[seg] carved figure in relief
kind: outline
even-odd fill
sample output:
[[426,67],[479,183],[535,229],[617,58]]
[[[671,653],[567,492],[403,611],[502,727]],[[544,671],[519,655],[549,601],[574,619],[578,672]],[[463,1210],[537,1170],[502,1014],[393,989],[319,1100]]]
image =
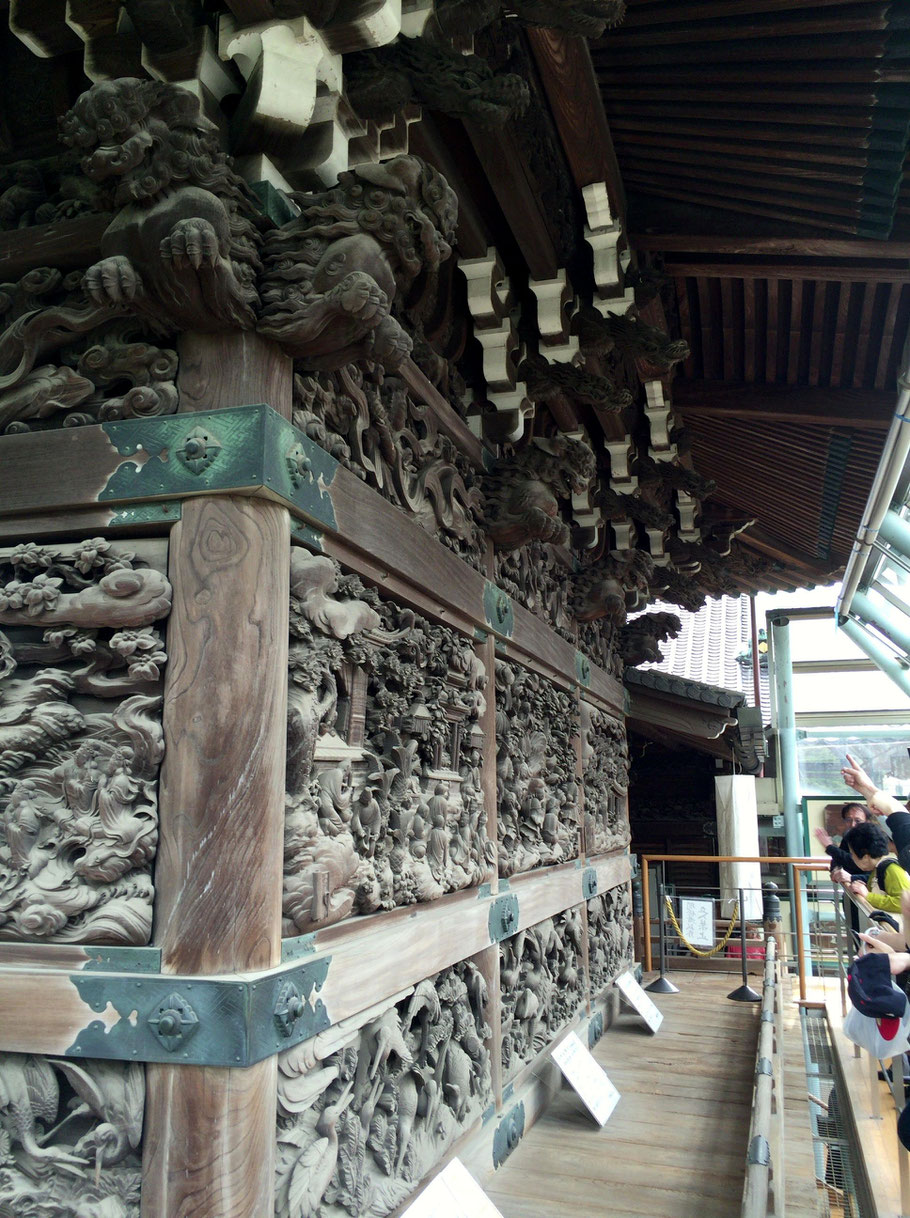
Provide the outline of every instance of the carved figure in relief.
[[373,359],[394,370],[411,351],[411,340],[390,312],[394,301],[402,299],[422,271],[433,274],[450,254],[457,212],[457,199],[440,174],[416,157],[399,156],[381,164],[361,165],[340,175],[338,185],[318,195],[293,196],[302,208],[300,217],[267,236],[264,246],[260,332],[276,340],[309,368],[333,370],[359,359]]
[[629,759],[624,725],[582,700],[580,708],[585,821],[587,854],[598,854],[624,848],[629,844],[630,836],[626,807],[629,779]]
[[140,1064],[98,1061],[72,1061],[10,1053],[0,1055],[0,1214],[14,1216],[37,1215],[60,1218],[138,1218],[141,1170],[139,1153],[145,1094],[144,1071]]
[[646,603],[650,592],[651,582],[655,577],[655,565],[649,554],[639,550],[612,551],[600,563],[579,573],[574,582],[572,602],[576,618],[583,622],[606,618],[620,627],[625,621],[626,613]]
[[258,268],[258,210],[243,181],[233,173],[219,143],[217,127],[201,114],[198,98],[183,88],[164,82],[125,78],[99,82],[81,96],[61,124],[62,139],[82,155],[82,170],[93,183],[114,182],[114,203],[119,210],[101,240],[102,260],[86,271],[84,286],[93,303],[120,311],[135,311],[152,319],[166,330],[216,331],[227,327],[252,328],[255,324],[257,297],[255,278]]
[[628,885],[622,884],[587,902],[589,967],[592,997],[609,984],[631,964],[633,957],[632,913]]
[[[61,941],[146,943],[150,932],[152,891],[150,871],[157,841],[157,775],[164,749],[160,721],[160,675],[166,658],[157,629],[143,622],[166,615],[171,589],[159,571],[134,564],[135,556],[100,538],[55,549],[26,544],[0,556],[0,621],[17,626],[13,639],[0,632],[0,937]],[[118,595],[128,587],[139,597]]]
[[643,614],[623,626],[620,632],[620,647],[623,660],[627,666],[635,666],[645,663],[658,663],[664,658],[658,645],[670,639],[676,638],[682,628],[682,623],[676,615],[666,612],[655,612]]
[[560,515],[560,503],[586,491],[596,472],[595,456],[586,442],[564,435],[549,438],[535,437],[513,457],[501,458],[485,480],[487,532],[497,547],[515,549],[534,539],[565,545],[571,533]]
[[564,638],[574,644],[575,632],[570,610],[570,572],[563,559],[548,545],[536,539],[515,550],[498,550],[495,554],[495,582],[513,598],[548,623]]
[[485,1042],[492,1035],[485,1014],[488,998],[484,979],[471,961],[465,961],[330,1029],[279,1057],[276,1218],[343,1218],[382,1218],[402,1203],[458,1136],[483,1110],[490,1098],[490,1057]]
[[571,698],[540,675],[502,661],[496,661],[497,715],[496,731],[499,804],[499,870],[503,877],[574,857],[578,846],[577,787],[574,779],[575,757],[571,734],[575,708]]
[[467,640],[379,597],[353,576],[342,576],[333,560],[296,551],[292,560],[292,640],[290,658],[284,908],[288,933],[301,933],[347,916],[434,898],[485,879],[491,869],[479,769],[478,721],[483,711],[486,674]]

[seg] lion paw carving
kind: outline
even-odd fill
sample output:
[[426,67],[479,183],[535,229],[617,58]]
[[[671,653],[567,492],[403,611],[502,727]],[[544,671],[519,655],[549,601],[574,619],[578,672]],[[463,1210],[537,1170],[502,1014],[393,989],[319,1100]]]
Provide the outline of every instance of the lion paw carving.
[[457,212],[457,199],[440,174],[416,157],[398,156],[384,163],[362,165],[340,175],[338,186],[319,194],[294,196],[302,210],[301,217],[266,237],[263,253],[262,310],[258,329],[312,369],[333,371],[356,359],[372,358],[394,371],[411,352],[412,342],[391,312],[422,271],[434,272],[450,254]]
[[83,94],[61,124],[63,141],[82,153],[82,170],[93,182],[113,185],[117,213],[100,241],[103,258],[86,272],[84,286],[93,303],[143,313],[166,328],[214,331],[229,327],[252,328],[256,321],[258,254],[257,208],[254,199],[221,150],[216,127],[200,113],[199,102],[189,91],[169,83],[126,78],[100,82]]

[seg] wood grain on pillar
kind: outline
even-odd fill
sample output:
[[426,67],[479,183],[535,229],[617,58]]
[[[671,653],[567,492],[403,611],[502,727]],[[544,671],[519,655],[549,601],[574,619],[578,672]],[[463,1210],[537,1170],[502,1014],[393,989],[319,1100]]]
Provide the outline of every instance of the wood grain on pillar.
[[[168,664],[164,711],[166,751],[161,778],[161,828],[156,870],[155,940],[162,950],[162,969],[177,974],[214,974],[270,967],[280,961],[286,737],[290,525],[286,508],[253,498],[210,495],[187,500],[171,535],[168,570],[175,594],[168,626]],[[277,1057],[244,1069],[148,1065],[142,1196],[142,1218],[266,1218],[274,1212]],[[182,336],[179,383],[182,410],[215,409],[262,401],[290,415],[291,363],[271,345],[248,333]]]

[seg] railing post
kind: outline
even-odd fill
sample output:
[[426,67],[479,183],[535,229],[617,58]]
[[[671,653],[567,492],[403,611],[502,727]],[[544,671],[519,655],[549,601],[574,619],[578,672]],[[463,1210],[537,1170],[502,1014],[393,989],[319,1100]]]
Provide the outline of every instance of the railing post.
[[665,938],[666,934],[665,921],[666,889],[665,882],[665,865],[661,862],[661,880],[659,888],[659,938],[660,976],[645,988],[651,992],[664,993],[678,993],[680,989],[666,978],[666,947]]
[[738,895],[740,927],[742,985],[727,995],[728,999],[741,1002],[761,1002],[761,996],[748,984],[747,957],[747,943],[744,892],[744,888],[738,888]]
[[649,864],[647,858],[643,855],[641,867],[644,932],[644,972],[651,972],[653,967],[651,941],[651,920],[650,901]]

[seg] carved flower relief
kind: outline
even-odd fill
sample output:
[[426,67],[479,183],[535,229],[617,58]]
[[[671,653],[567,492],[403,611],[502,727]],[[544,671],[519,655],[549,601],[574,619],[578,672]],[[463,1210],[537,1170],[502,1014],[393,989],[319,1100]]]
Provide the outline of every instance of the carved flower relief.
[[161,640],[157,631],[151,627],[119,631],[110,637],[109,644],[111,650],[127,660],[128,675],[135,680],[148,681],[157,681],[161,674],[161,668],[166,660],[166,654],[161,646]]

